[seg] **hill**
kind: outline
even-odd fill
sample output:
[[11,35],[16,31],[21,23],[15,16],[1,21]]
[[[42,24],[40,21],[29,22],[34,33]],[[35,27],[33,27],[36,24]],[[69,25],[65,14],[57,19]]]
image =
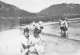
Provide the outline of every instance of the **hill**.
[[[20,25],[22,21],[23,22],[25,22],[21,19],[25,18],[25,20],[30,20],[26,17],[30,17],[29,18],[33,16],[37,16],[36,15],[35,13],[31,13],[27,11],[21,9],[13,5],[5,3],[5,2],[0,1],[0,32],[2,30],[6,30],[11,29],[15,27]],[[30,22],[29,21],[29,23],[30,23]]]
[[49,7],[45,9],[42,10],[42,12],[41,10],[39,14],[50,16],[54,16],[63,15],[67,16],[76,15],[80,15],[80,4],[76,4],[70,3],[72,4],[61,3],[63,4],[56,4]]
[[0,2],[0,16],[3,17],[23,17],[35,15],[35,14],[29,12],[21,9],[13,5],[5,3],[1,1]]

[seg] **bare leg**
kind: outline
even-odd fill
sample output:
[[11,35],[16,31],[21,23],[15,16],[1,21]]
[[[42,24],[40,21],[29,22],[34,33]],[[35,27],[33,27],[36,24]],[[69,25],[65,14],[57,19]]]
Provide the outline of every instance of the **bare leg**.
[[66,30],[66,36],[68,39],[68,32]]
[[[22,52],[23,55],[25,55],[26,53],[28,53],[28,49],[26,49]],[[28,55],[28,54],[27,54]]]
[[66,31],[64,29],[64,36],[66,39]]
[[61,31],[61,37],[62,35],[62,29]]
[[66,37],[66,33],[63,29],[62,32],[62,37]]
[[64,37],[64,30],[61,31],[61,36]]
[[42,55],[41,54],[36,44],[35,48],[38,54],[38,55]]

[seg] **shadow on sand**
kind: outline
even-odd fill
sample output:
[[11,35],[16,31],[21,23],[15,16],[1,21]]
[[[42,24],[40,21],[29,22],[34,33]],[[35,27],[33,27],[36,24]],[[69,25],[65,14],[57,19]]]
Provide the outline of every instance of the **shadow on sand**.
[[54,37],[67,40],[78,42],[80,42],[80,40],[73,39],[67,38],[69,37],[64,37],[53,34],[46,33],[42,33],[42,35],[46,35],[52,37]]

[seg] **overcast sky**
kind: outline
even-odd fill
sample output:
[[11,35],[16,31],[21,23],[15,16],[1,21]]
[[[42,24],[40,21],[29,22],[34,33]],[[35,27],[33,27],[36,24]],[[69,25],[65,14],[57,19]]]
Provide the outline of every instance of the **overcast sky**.
[[0,0],[10,4],[14,5],[20,8],[30,12],[38,12],[45,8],[50,6],[54,4],[67,3],[76,3],[80,4],[80,0]]

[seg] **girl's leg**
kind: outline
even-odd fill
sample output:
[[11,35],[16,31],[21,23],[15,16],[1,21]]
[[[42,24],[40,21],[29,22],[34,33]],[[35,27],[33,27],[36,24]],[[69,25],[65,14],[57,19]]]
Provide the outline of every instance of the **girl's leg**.
[[68,31],[66,31],[66,36],[68,39]]
[[41,54],[39,50],[39,48],[36,44],[35,48],[38,54],[38,55],[42,55]]
[[24,55],[27,53],[28,53],[28,49],[26,49],[21,53]]
[[61,31],[61,38],[62,36],[62,29]]

